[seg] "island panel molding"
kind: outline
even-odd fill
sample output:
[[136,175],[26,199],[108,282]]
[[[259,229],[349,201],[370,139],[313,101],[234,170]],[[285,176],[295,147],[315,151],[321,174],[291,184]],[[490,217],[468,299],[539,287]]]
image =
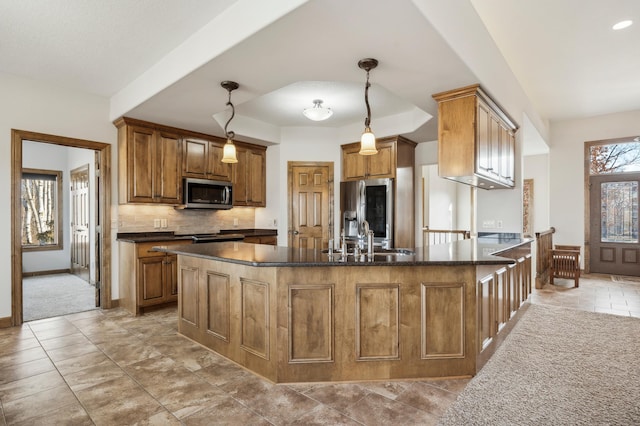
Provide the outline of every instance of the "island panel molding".
[[269,297],[269,289],[270,283],[240,277],[241,289],[241,311],[240,316],[242,333],[240,344],[241,348],[253,354],[269,360],[269,347],[270,343],[269,334],[269,318],[270,314]]
[[465,286],[464,282],[443,283],[433,282],[421,283],[422,322],[421,327],[421,359],[465,358],[465,322],[464,318],[465,310]]
[[207,333],[228,343],[230,336],[230,324],[231,320],[230,303],[230,275],[206,270],[207,290],[206,298],[208,307],[207,316]]
[[356,360],[360,361],[373,360],[396,360],[400,358],[400,288],[398,284],[371,284],[356,284]]
[[[474,376],[489,358],[526,306],[530,288],[530,240],[518,240],[510,244],[480,244],[473,239],[417,249],[412,261],[403,263],[384,256],[370,262],[339,262],[331,260],[322,251],[242,243],[217,243],[157,249],[177,254],[180,274],[179,332],[257,374],[277,383],[402,379]],[[211,318],[229,318],[228,339],[221,339],[218,331],[225,326],[212,326]],[[500,252],[500,257],[484,254],[490,251]]]
[[335,284],[289,284],[288,329],[289,363],[334,362],[334,292]]

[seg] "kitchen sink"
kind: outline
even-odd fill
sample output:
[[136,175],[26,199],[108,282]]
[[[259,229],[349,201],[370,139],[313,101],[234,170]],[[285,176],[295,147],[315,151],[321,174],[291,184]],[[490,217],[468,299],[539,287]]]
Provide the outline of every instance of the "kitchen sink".
[[[400,255],[413,255],[416,253],[411,250],[403,248],[396,248],[386,249],[376,248],[374,251],[374,256]],[[340,255],[342,250],[336,249],[333,250],[334,255]],[[347,255],[352,256],[353,254],[353,250],[349,250]],[[323,249],[321,253],[328,253],[328,249]],[[367,250],[362,250],[360,254],[367,254]]]

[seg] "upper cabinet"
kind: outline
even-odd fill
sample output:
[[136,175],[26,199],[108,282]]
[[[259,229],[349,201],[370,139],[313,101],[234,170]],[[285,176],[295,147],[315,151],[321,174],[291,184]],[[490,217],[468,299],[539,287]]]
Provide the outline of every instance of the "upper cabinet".
[[177,204],[181,203],[181,155],[180,138],[178,134],[168,131],[130,124],[121,119],[116,122],[118,129],[119,159],[119,203],[154,203]]
[[[360,146],[359,142],[342,145],[342,181],[349,181],[365,179],[395,178],[397,174],[398,162],[403,163],[404,159],[397,156],[414,156],[415,143],[412,142],[399,136],[394,137],[384,138],[378,139],[376,145],[379,152],[375,155],[365,156],[359,154]],[[410,149],[401,149],[406,145],[410,145]]]
[[515,187],[515,134],[517,126],[496,103],[483,92],[479,85],[474,85],[432,95],[438,103],[438,156],[439,176],[486,189],[511,188]]
[[231,164],[221,162],[223,155],[224,140],[206,140],[187,137],[183,139],[183,163],[182,168],[183,177],[187,177],[227,181],[232,181],[232,169]]
[[266,147],[256,146],[249,146],[241,144],[236,144],[236,148],[238,163],[233,164],[232,182],[234,186],[233,202],[234,206],[241,206],[266,207]]
[[213,136],[170,127],[134,119],[124,117],[113,122],[118,129],[119,181],[119,203],[159,203],[177,205],[182,204],[182,178],[189,177],[230,182],[234,183],[234,206],[266,207],[266,147],[242,142],[236,142],[238,163],[234,164],[222,163],[224,139]]

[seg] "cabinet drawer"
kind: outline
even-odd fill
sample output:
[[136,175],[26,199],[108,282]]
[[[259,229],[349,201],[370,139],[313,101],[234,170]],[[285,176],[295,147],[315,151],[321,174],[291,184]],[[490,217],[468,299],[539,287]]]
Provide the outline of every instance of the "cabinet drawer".
[[154,257],[161,257],[166,255],[166,253],[162,252],[151,251],[152,247],[159,246],[173,246],[189,244],[193,242],[190,240],[172,240],[168,241],[161,241],[151,242],[137,243],[137,258]]

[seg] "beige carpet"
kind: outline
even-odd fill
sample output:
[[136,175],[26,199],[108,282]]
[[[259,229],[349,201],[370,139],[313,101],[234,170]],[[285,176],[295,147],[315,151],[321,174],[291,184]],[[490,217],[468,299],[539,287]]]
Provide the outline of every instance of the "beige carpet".
[[475,378],[469,384],[440,420],[442,425],[640,425],[640,319],[532,304],[499,349]]
[[95,309],[95,287],[76,276],[71,274],[58,274],[54,275],[27,277],[23,278],[23,321],[29,321],[53,317]]

